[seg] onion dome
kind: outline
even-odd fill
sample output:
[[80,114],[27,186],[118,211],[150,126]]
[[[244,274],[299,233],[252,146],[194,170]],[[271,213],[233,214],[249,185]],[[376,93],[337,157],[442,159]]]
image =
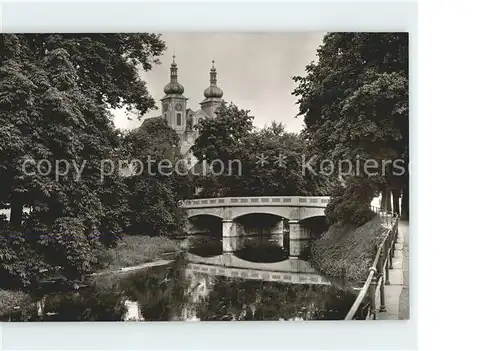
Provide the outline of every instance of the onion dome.
[[210,85],[206,90],[205,88],[204,94],[205,98],[222,98],[223,94],[223,91],[217,85],[217,73],[214,65],[214,61],[212,61],[212,67],[210,71]]
[[177,65],[175,61],[175,56],[174,54],[170,70],[171,72],[170,81],[164,88],[164,93],[167,95],[174,94],[178,95],[182,95],[184,91],[184,87],[178,82],[177,77]]

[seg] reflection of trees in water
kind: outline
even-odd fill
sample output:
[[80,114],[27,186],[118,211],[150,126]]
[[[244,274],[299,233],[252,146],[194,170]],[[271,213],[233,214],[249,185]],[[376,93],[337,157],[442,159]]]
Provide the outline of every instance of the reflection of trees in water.
[[[73,292],[49,296],[45,300],[44,309],[45,313],[49,312],[44,318],[44,320],[59,321],[121,321],[126,312],[123,295],[119,292],[112,290],[101,290],[98,285],[93,285],[80,292]],[[56,312],[54,314],[49,313]]]
[[186,264],[185,259],[181,257],[173,263],[172,268],[165,271],[165,269],[150,269],[130,276],[120,282],[120,286],[129,298],[138,302],[140,307],[141,313],[145,320],[156,321],[175,320],[180,316],[187,301],[187,295],[188,283],[184,275],[184,269]]
[[45,301],[45,311],[58,313],[43,319],[62,321],[106,321],[123,320],[127,311],[125,300],[137,301],[143,318],[150,321],[183,320],[195,318],[202,320],[279,320],[302,319],[306,320],[323,319],[343,319],[347,313],[355,298],[354,294],[338,290],[331,286],[317,285],[302,285],[223,277],[185,270],[187,261],[182,256],[169,267],[155,267],[123,275],[97,277],[92,284],[81,291],[48,296]]
[[203,257],[210,257],[220,255],[223,253],[222,241],[219,237],[212,235],[213,236],[207,235],[198,235],[190,238],[189,248],[189,252]]
[[222,277],[195,272],[186,275],[185,267],[186,263],[183,258],[174,263],[173,269],[156,271],[152,269],[131,276],[121,282],[120,286],[129,298],[138,301],[143,317],[147,320],[178,320],[189,319],[195,316],[201,320],[255,320],[302,319],[306,320],[317,319],[343,319],[354,301],[355,296],[347,292],[340,291],[330,286],[289,284],[277,282],[269,282]]
[[91,282],[89,286],[77,292],[69,292],[45,297],[44,311],[50,314],[44,316],[44,320],[65,321],[119,321],[123,319],[127,311],[125,300],[134,300],[138,302],[143,317],[147,320],[172,320],[179,314],[186,298],[185,290],[186,286],[186,281],[183,275],[184,260],[182,258],[174,262],[172,269],[163,267],[157,267],[129,274],[125,276],[119,275],[114,275],[98,277]]
[[274,282],[268,282],[216,277],[209,295],[198,307],[198,315],[201,320],[279,320],[302,319],[306,320],[315,319],[343,319],[347,313],[356,296],[336,290],[331,287],[318,285],[299,285]]

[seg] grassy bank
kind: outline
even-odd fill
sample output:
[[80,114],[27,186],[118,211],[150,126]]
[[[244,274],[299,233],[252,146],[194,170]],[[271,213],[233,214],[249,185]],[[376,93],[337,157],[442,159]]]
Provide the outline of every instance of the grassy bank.
[[[158,260],[165,259],[166,254],[180,251],[178,244],[174,241],[165,237],[133,236],[126,236],[120,240],[115,248],[102,249],[96,253],[98,264],[97,270],[108,271],[141,264]],[[17,306],[23,307],[29,305],[31,301],[30,295],[21,291],[0,289],[0,316],[5,316]]]
[[31,299],[29,295],[21,291],[3,290],[0,289],[0,316],[3,316],[9,313],[15,307],[20,306],[24,306],[30,303]]
[[126,236],[119,241],[116,247],[107,249],[100,253],[98,258],[100,265],[103,269],[109,269],[111,270],[140,264],[157,260],[164,259],[165,254],[179,251],[178,243],[166,237],[132,236]]
[[365,281],[376,254],[378,244],[381,242],[384,231],[380,218],[377,216],[372,220],[357,228],[347,227],[337,227],[333,226],[320,238],[312,244],[310,262],[317,270],[328,277],[346,282],[356,282]]

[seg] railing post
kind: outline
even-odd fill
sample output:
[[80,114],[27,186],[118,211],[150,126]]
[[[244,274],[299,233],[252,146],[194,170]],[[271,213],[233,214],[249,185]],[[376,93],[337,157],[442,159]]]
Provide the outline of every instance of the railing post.
[[390,269],[393,269],[393,261],[395,246],[395,238],[393,229],[391,229],[390,236],[391,239],[390,244],[390,250],[389,263]]
[[382,279],[380,286],[380,307],[379,312],[386,312],[385,299],[385,291],[384,274],[380,272],[379,277],[381,279]]
[[372,315],[374,321],[376,318],[376,290],[378,279],[378,275],[376,271],[376,268],[373,267],[370,269],[375,271],[373,275],[372,279],[370,283],[369,290],[370,308],[370,312]]
[[[389,272],[389,265],[393,266],[392,265],[391,253],[390,248],[390,242],[387,241],[383,244],[385,245],[384,249],[386,253],[386,257],[387,261],[384,260],[385,264],[384,269],[385,267],[385,275],[384,284],[386,285],[390,285]],[[389,234],[389,238],[387,239],[391,239],[391,234]]]
[[394,257],[395,247],[397,240],[397,226],[396,226],[392,228],[393,239],[392,242],[392,252],[393,252],[392,256]]
[[390,234],[385,240],[383,243],[382,250],[382,254],[381,254],[377,263],[377,279],[376,281],[378,285],[378,279],[382,279],[380,289],[380,309],[381,313],[386,311],[385,306],[385,293],[384,282],[385,284],[384,277],[384,269],[387,265],[387,260],[389,252],[387,249],[388,248],[387,241],[389,238],[390,240]]

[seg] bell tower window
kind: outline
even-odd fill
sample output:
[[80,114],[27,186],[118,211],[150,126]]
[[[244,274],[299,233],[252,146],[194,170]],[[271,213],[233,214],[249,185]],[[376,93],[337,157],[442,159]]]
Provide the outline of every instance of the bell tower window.
[[180,126],[182,125],[182,117],[181,113],[177,113],[176,117],[177,119],[177,125]]

